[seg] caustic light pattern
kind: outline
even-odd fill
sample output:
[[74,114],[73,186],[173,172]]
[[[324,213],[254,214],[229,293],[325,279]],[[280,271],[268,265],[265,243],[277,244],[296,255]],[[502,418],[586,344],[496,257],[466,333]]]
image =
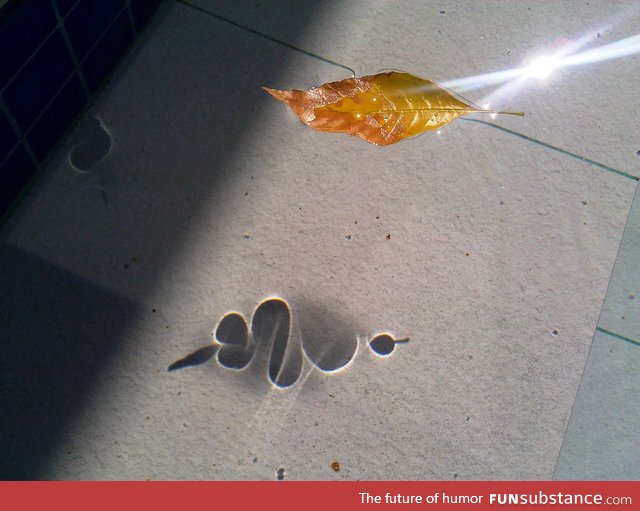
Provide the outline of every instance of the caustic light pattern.
[[328,83],[307,91],[297,90],[280,90],[263,87],[269,94],[288,105],[304,123],[318,131],[347,133],[376,145],[389,145],[430,130],[436,130],[463,115],[474,113],[525,115],[521,112],[485,110],[454,96],[451,92],[432,82],[404,72],[387,72]]

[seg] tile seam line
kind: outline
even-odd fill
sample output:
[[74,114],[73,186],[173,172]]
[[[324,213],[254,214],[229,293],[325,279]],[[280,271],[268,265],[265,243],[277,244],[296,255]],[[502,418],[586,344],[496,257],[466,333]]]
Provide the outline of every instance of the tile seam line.
[[[65,79],[62,84],[36,117],[24,132],[25,140],[36,125],[59,96],[67,85],[70,83],[74,76],[81,78],[79,74],[81,66],[87,58],[88,59],[91,53],[104,38],[106,34],[125,10],[126,6],[118,12],[118,13],[105,29],[104,31],[94,45],[92,45],[87,54],[82,60],[78,61],[79,63],[77,68],[74,64],[72,71]],[[89,98],[85,98],[84,103],[88,101],[91,96]]]
[[0,113],[4,114],[5,117],[11,126],[17,136],[18,140],[9,151],[4,159],[0,163],[0,164],[4,164],[17,149],[21,144],[28,155],[29,158],[37,168],[39,165],[39,161],[27,139],[28,130],[23,131],[17,123],[10,110],[0,94]]
[[552,479],[557,480],[558,469],[560,462],[562,452],[571,423],[586,370],[592,355],[593,347],[596,340],[596,336],[599,332],[605,335],[627,342],[631,341],[632,344],[637,344],[631,339],[608,330],[604,329],[599,326],[603,317],[604,305],[612,284],[612,277],[619,259],[623,241],[628,227],[631,213],[631,209],[640,192],[640,187],[636,186],[636,188],[627,217],[621,239],[613,266],[610,273],[607,287],[599,313],[594,332],[591,338],[591,342],[587,356],[579,380],[574,399],[563,434],[553,470]]
[[611,173],[636,182],[640,181],[640,177],[628,173],[614,168],[604,164],[569,151],[521,133],[490,122],[478,119],[462,118],[463,121],[471,122],[486,125],[527,141],[557,152],[561,154],[578,160],[584,163],[594,166]]
[[[56,16],[56,22],[51,30],[37,46],[28,57],[20,66],[0,89],[0,94],[4,93],[6,90],[15,79],[27,66],[31,62],[35,56],[53,36],[59,28],[58,18]],[[60,22],[63,23],[70,15],[80,2],[80,0],[77,0],[65,15],[60,18]]]
[[337,66],[350,72],[352,76],[355,76],[355,72],[352,68],[326,58],[303,49],[264,33],[225,17],[210,11],[197,5],[192,4],[186,0],[176,0],[176,2],[231,25],[271,41],[289,48],[293,50],[332,65]]
[[56,0],[50,0],[52,8],[54,11],[57,22],[57,25],[64,40],[66,48],[72,60],[74,68],[77,70],[86,99],[88,99],[90,95],[90,91],[81,68],[75,51],[72,44],[64,22],[64,18],[61,15]]
[[604,328],[597,326],[596,331],[619,340],[623,341],[636,346],[640,347],[640,341],[631,338],[617,333]]

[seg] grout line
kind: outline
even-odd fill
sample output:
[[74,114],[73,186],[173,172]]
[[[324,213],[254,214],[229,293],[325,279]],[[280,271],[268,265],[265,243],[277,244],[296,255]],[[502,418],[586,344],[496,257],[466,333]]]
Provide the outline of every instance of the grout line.
[[139,34],[137,29],[136,28],[135,22],[133,17],[133,13],[131,9],[131,0],[126,0],[126,7],[130,24],[134,35],[134,41],[138,36]]
[[[0,94],[4,92],[15,79],[24,69],[34,57],[45,45],[48,41],[55,33],[58,29],[58,22],[56,24],[49,34],[45,36],[38,46],[35,48],[31,54],[14,73],[12,77],[0,88]],[[61,23],[70,15],[80,2],[80,0],[78,0],[69,10],[67,14],[62,18]]]
[[579,160],[583,162],[600,168],[609,172],[626,178],[638,182],[640,178],[606,165],[553,145],[515,131],[490,122],[478,119],[462,118],[462,120],[481,124],[489,126],[515,136],[522,139],[539,145],[558,152],[562,154]]
[[2,112],[18,137],[18,142],[9,152],[6,158],[0,163],[4,163],[15,150],[17,146],[21,144],[36,167],[39,167],[39,161],[29,143],[27,142],[26,135],[18,125],[5,102],[0,95],[0,112]]
[[59,11],[56,0],[51,0],[51,4],[57,21],[57,26],[59,27],[69,54],[72,60],[73,65],[77,72],[85,95],[85,102],[90,97],[90,91],[79,63],[75,50],[74,50],[63,20]]
[[620,340],[624,341],[636,346],[640,347],[640,341],[635,340],[630,338],[616,333],[600,327],[596,327],[596,331],[607,335],[617,339]]
[[605,328],[601,328],[597,325],[596,331],[610,336],[614,338],[640,347],[640,342],[630,338],[623,335],[617,334]]
[[296,51],[322,61],[342,68],[350,72],[355,77],[355,71],[349,67],[310,52],[286,42],[245,26],[228,18],[222,16],[209,11],[199,6],[190,3],[186,0],[177,0],[177,2],[210,16],[225,22],[236,27],[254,34],[276,43],[280,44]]

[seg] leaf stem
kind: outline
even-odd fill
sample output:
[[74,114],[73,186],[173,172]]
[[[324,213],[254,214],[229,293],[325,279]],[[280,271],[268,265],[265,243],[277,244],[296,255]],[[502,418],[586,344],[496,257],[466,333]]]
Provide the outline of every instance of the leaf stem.
[[524,116],[525,116],[525,112],[507,111],[486,110],[478,110],[474,112],[476,113],[497,114]]

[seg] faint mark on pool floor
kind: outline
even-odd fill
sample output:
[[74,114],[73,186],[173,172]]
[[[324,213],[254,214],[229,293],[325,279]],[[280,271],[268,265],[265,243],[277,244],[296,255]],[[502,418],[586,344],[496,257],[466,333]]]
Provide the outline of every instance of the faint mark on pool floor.
[[68,154],[68,160],[73,169],[80,172],[89,172],[97,163],[105,158],[111,150],[112,146],[112,137],[102,120],[96,117],[92,117],[80,128],[77,143],[71,148]]
[[[266,376],[273,385],[282,388],[291,387],[300,380],[305,358],[323,372],[334,372],[347,366],[355,357],[358,346],[358,337],[349,326],[348,322],[336,314],[314,307],[306,307],[298,311],[299,318],[295,327],[292,320],[292,313],[288,303],[280,298],[270,298],[261,302],[254,311],[250,325],[242,314],[235,312],[226,313],[216,327],[214,333],[214,343],[200,348],[170,365],[169,371],[206,363],[215,356],[218,364],[226,369],[240,371],[252,366],[266,369]],[[394,352],[396,344],[408,342],[409,338],[395,339],[392,334],[385,332],[374,335],[368,342],[368,346],[375,354],[384,357]]]
[[110,153],[113,147],[113,137],[104,122],[99,117],[91,117],[83,120],[78,126],[69,143],[71,147],[67,155],[68,164],[76,172],[87,176],[85,183],[88,188],[98,190],[106,208],[114,204],[114,198],[116,194],[117,180],[112,168],[108,165],[100,165]]

